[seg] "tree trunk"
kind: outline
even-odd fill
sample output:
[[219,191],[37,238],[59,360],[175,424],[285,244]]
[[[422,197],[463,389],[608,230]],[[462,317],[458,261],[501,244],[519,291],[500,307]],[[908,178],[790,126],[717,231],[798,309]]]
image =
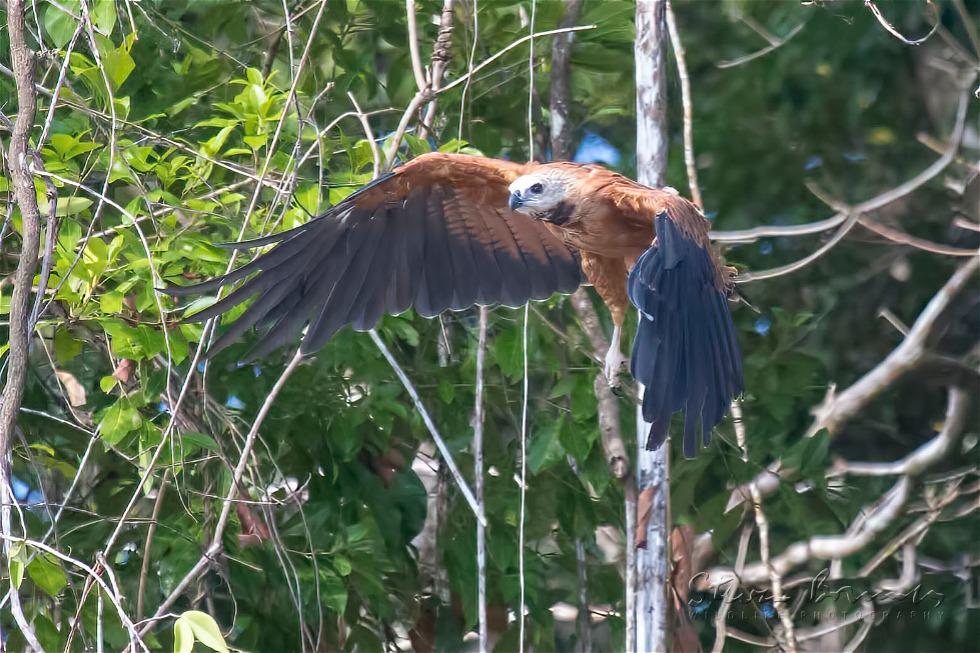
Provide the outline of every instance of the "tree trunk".
[[[645,448],[649,424],[644,422],[640,405],[637,410],[637,449],[636,476],[638,495],[653,492],[653,500],[645,530],[646,547],[636,553],[636,582],[633,599],[636,637],[635,646],[627,640],[627,649],[646,652],[667,651],[667,585],[668,561],[667,531],[669,490],[668,481],[668,442],[652,453]],[[666,0],[638,0],[636,10],[635,68],[637,104],[637,164],[638,181],[649,186],[665,186],[667,154],[666,106]],[[637,519],[638,528],[644,528],[641,514]]]

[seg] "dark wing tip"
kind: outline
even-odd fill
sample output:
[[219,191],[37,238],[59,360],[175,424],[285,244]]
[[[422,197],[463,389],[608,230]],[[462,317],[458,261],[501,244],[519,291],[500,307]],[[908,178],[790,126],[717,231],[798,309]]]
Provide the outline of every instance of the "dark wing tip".
[[207,291],[213,284],[214,279],[198,284],[194,284],[187,286],[181,286],[174,284],[169,284],[162,288],[156,288],[156,291],[174,298],[183,297]]
[[656,217],[657,242],[639,258],[630,274],[627,287],[631,302],[643,313],[634,342],[631,368],[637,380],[647,386],[643,401],[644,418],[651,424],[646,446],[655,450],[666,439],[673,413],[683,412],[683,455],[689,458],[696,454],[699,441],[706,446],[712,430],[723,418],[732,399],[741,394],[744,383],[735,329],[723,294],[715,285],[715,263],[708,251],[685,233],[665,212]]

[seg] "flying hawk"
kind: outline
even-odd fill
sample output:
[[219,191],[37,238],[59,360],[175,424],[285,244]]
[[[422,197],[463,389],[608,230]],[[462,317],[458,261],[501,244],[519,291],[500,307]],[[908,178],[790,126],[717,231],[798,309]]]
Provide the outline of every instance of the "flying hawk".
[[598,166],[565,162],[524,164],[469,155],[435,153],[423,155],[374,180],[308,223],[282,233],[228,245],[232,250],[276,245],[258,258],[224,276],[196,285],[166,289],[174,296],[213,291],[257,273],[223,299],[190,317],[196,321],[214,318],[254,296],[255,300],[212,346],[209,356],[229,345],[255,324],[267,327],[248,359],[258,358],[289,342],[307,325],[301,350],[313,354],[346,324],[363,331],[373,328],[384,313],[397,314],[411,308],[426,318],[479,304],[517,307],[559,293],[572,293],[586,278],[609,308],[615,326],[604,372],[612,381],[625,360],[620,351],[620,333],[630,301],[641,311],[631,358],[631,374],[644,386],[643,415],[652,425],[646,447],[656,449],[665,439],[673,412],[684,411],[684,454],[693,457],[699,439],[707,446],[710,431],[724,416],[732,399],[743,392],[741,359],[726,295],[731,291],[731,269],[722,267],[708,241],[709,224],[697,207],[670,189],[649,188]]

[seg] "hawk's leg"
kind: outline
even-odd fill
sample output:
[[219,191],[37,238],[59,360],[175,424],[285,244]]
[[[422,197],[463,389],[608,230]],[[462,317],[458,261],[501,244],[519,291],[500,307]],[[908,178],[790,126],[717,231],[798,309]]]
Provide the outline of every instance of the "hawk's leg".
[[609,310],[613,325],[613,331],[610,344],[605,358],[603,370],[609,386],[614,388],[619,386],[618,375],[628,359],[621,351],[621,333],[626,311],[629,307],[625,281],[628,273],[626,263],[623,258],[598,256],[590,252],[582,251],[582,267],[586,277],[591,282]]
[[604,369],[604,374],[610,387],[619,387],[618,375],[628,360],[623,354],[621,350],[621,326],[615,325],[613,329],[610,345],[605,358]]

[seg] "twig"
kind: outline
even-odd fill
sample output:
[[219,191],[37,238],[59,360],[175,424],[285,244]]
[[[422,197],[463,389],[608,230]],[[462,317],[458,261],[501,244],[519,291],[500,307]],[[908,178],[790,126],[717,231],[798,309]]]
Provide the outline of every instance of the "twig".
[[465,82],[471,77],[500,58],[509,51],[527,42],[537,38],[594,29],[597,27],[594,23],[590,25],[576,26],[531,33],[512,42],[483,61],[465,74],[454,80],[445,86],[435,92],[439,94],[446,92]]
[[938,10],[935,4],[930,0],[925,0],[927,5],[932,9],[933,17],[933,25],[926,35],[918,39],[910,39],[901,34],[883,15],[873,0],[865,0],[864,4],[871,12],[878,21],[888,32],[907,45],[919,45],[927,40],[934,34],[940,23]]
[[753,53],[731,60],[722,61],[716,64],[718,68],[722,69],[734,67],[744,64],[768,54],[782,46],[798,34],[804,28],[806,21],[799,24],[795,27],[783,37],[774,42],[771,41],[769,45]]
[[461,474],[448,447],[440,434],[418,394],[414,385],[408,377],[387,346],[374,329],[370,329],[368,333],[395,373],[408,393],[437,446],[455,481],[478,521],[486,526],[486,519],[476,499]]
[[[906,181],[874,197],[852,206],[853,211],[860,214],[867,214],[890,204],[910,194],[940,174],[948,165],[954,161],[963,136],[970,96],[969,86],[975,77],[971,77],[964,85],[953,130],[945,152],[924,170]],[[809,235],[822,232],[837,227],[846,220],[847,215],[839,212],[833,216],[819,221],[800,225],[764,226],[741,230],[727,231],[711,231],[710,236],[713,241],[723,243],[749,243],[765,237],[783,237]]]
[[960,248],[944,245],[920,238],[878,223],[864,217],[860,222],[862,226],[879,235],[895,243],[912,247],[924,251],[941,255],[957,257],[980,256],[980,248]]
[[[10,52],[17,92],[18,110],[11,136],[7,159],[11,184],[22,215],[22,244],[17,267],[13,274],[13,290],[10,302],[9,321],[9,362],[6,381],[0,405],[0,509],[0,533],[3,537],[3,558],[9,560],[10,542],[12,538],[11,507],[14,503],[10,472],[10,456],[17,415],[22,401],[26,381],[29,346],[29,301],[40,242],[40,218],[29,161],[31,156],[29,139],[36,115],[36,96],[34,86],[34,54],[26,42],[24,8],[22,0],[7,0],[7,27],[10,43]],[[11,583],[8,594],[14,618],[31,650],[43,651],[32,625],[26,620],[21,607],[18,589]]]
[[[720,607],[715,620],[716,636],[711,653],[722,653],[727,633],[727,613],[739,586],[739,582],[735,581],[728,585]],[[741,452],[741,459],[744,465],[749,463],[746,434],[740,401],[737,399],[732,401],[731,408],[737,443]],[[750,525],[745,523],[741,531],[734,570],[736,579],[740,577],[744,566],[749,542],[751,538],[752,529]]]
[[[629,457],[621,429],[619,401],[610,388],[608,382],[600,368],[594,383],[594,389],[597,399],[597,403],[600,437],[607,464],[611,472],[616,478],[625,479],[630,473]],[[574,292],[570,298],[573,307],[577,314],[582,328],[591,343],[595,355],[602,359],[610,346],[604,334],[596,311],[586,290],[581,288]]]
[[[885,476],[904,475],[918,476],[951,454],[957,448],[960,443],[962,432],[943,429],[938,435],[925,443],[901,459],[893,462],[854,462],[844,461],[837,464],[830,470],[829,475]],[[957,389],[952,392],[963,392]]]
[[[829,387],[827,395],[822,404],[814,409],[815,419],[807,432],[808,437],[814,435],[824,427],[833,432],[860,412],[865,405],[887,389],[893,382],[928,361],[930,357],[927,345],[937,328],[937,321],[948,309],[953,299],[975,276],[980,264],[977,258],[973,258],[962,265],[939,291],[933,297],[919,315],[908,335],[886,358],[843,392],[837,393],[834,384]],[[778,489],[781,479],[793,475],[796,470],[785,468],[778,459],[753,479],[763,497],[771,495]],[[726,507],[726,512],[739,505],[748,498],[748,484],[742,484],[734,490]]]
[[980,58],[980,35],[978,35],[978,30],[974,20],[975,17],[968,11],[963,0],[952,0],[954,6],[959,14],[962,21],[964,29],[974,49],[975,54]]
[[692,202],[700,209],[705,209],[699,186],[694,152],[693,137],[693,103],[684,47],[679,32],[670,0],[666,1],[666,21],[674,54],[681,86],[683,117],[684,157]]
[[[169,444],[170,438],[176,426],[181,407],[186,396],[198,362],[202,355],[204,347],[216,321],[211,319],[205,326],[203,336],[196,349],[190,365],[190,370],[183,383],[175,403],[171,403],[171,417],[163,432],[161,441],[154,451],[139,482],[115,528],[103,548],[103,555],[108,558],[108,553],[118,538],[140,494],[141,489],[153,473],[155,465],[165,447]],[[321,0],[299,67],[306,61],[314,36],[325,6],[325,1]],[[262,186],[267,183],[265,178],[273,145],[270,145],[270,153],[260,176],[255,176],[257,187],[246,214],[251,214]],[[206,565],[207,561],[199,562],[192,571],[199,574]],[[248,222],[246,218],[238,235],[238,240],[242,240]],[[237,251],[229,260],[226,273],[234,267]],[[298,74],[291,87],[291,97],[295,97],[295,88],[298,78]],[[274,144],[280,131],[277,126],[276,134],[273,139]],[[179,593],[172,593],[171,598],[175,600]],[[115,205],[125,214],[125,210]],[[279,191],[279,186],[273,186]]]
[[[117,116],[114,90],[103,62],[95,36],[96,28],[91,18],[87,0],[81,0],[80,4],[81,14],[90,50],[105,89],[110,117],[109,154],[106,166],[107,170],[113,170],[116,161],[123,158],[117,154]],[[168,402],[172,403],[169,371],[172,366],[173,356],[169,330],[165,324],[165,313],[158,288],[162,286],[149,244],[141,228],[137,223],[133,225],[146,255],[152,289],[151,293],[164,327],[162,331],[167,357],[167,373],[165,390]],[[95,195],[97,200],[89,231],[98,220],[107,202],[110,182],[112,175],[108,174],[104,178],[100,192]]]
[[[44,180],[48,205],[48,212],[45,231],[45,241],[42,259],[41,270],[36,295],[29,322],[28,329],[29,333],[33,333],[34,328],[40,316],[41,306],[49,281],[58,229],[57,208],[57,189],[55,185]],[[40,156],[33,152],[33,166],[43,170],[43,165]]]
[[[762,505],[762,498],[755,483],[750,481],[749,486],[755,520],[759,534],[761,564],[767,568],[773,595],[773,604],[783,626],[786,647],[791,653],[795,653],[797,645],[792,618],[784,600],[781,576],[770,563],[769,524]],[[740,400],[734,399],[731,405],[731,410],[736,438],[740,450],[743,463],[748,463],[749,459],[746,431]],[[740,576],[744,569],[736,569],[736,579]]]
[[136,620],[141,621],[144,615],[146,581],[148,577],[152,556],[152,547],[158,523],[159,516],[167,491],[169,475],[165,473],[160,482],[150,519],[143,550],[143,556],[140,571],[137,594]]
[[[93,582],[99,585],[109,598],[116,610],[121,623],[130,632],[133,645],[138,645],[141,650],[149,652],[149,650],[135,629],[135,625],[125,612],[121,604],[121,596],[117,589],[113,587],[101,578],[98,572],[90,566],[42,542],[29,539],[14,538],[5,534],[1,536],[6,544],[13,542],[21,542],[27,546],[35,548],[59,559],[84,571]],[[38,651],[45,650],[38,645]]]
[[824,428],[833,432],[859,412],[866,404],[892,384],[895,380],[921,363],[927,352],[926,346],[937,326],[938,319],[946,310],[953,299],[975,276],[980,264],[980,259],[972,258],[960,267],[930,301],[917,318],[908,335],[881,363],[844,391],[838,394],[831,393],[820,406],[815,409],[815,419],[808,432],[809,436]]
[[525,534],[527,479],[527,452],[529,385],[528,344],[529,309],[527,303],[524,308],[524,317],[522,325],[522,353],[523,365],[522,408],[520,428],[520,452],[519,456],[520,478],[520,496],[518,522],[518,552],[519,596],[519,652],[523,653],[525,644],[525,633],[526,589],[525,566],[526,547]]
[[[529,303],[525,303],[522,327],[522,360],[523,364],[522,407],[520,429],[520,487],[518,533],[518,556],[519,606],[518,621],[519,653],[525,653],[526,609],[526,540],[527,449],[528,429],[529,385],[528,335],[530,311]],[[528,145],[528,161],[534,161],[534,124],[533,120],[534,98],[534,61],[535,47],[534,34],[537,4],[536,0],[530,0],[531,12],[528,26],[531,37],[529,42],[528,57],[528,90],[527,113]]]
[[[733,600],[739,588],[738,581],[733,581],[727,587],[715,618],[715,627],[716,633],[712,653],[723,653],[724,645],[728,632],[727,621],[727,614]],[[745,523],[741,530],[734,569],[736,578],[740,576],[744,567],[745,561],[752,532],[751,524]]]
[[[768,520],[763,509],[761,496],[757,487],[753,482],[749,486],[752,499],[753,510],[759,538],[761,565],[765,566],[771,586],[773,595],[772,601],[784,630],[782,634],[785,639],[786,649],[791,653],[795,653],[797,646],[792,618],[790,614],[783,595],[781,575],[771,563]],[[736,400],[732,405],[733,416],[735,420],[736,432],[742,431],[739,437],[741,447],[745,450],[745,443],[744,424],[741,418],[741,406]]]
[[183,593],[213,562],[223,549],[223,535],[238,493],[241,480],[258,436],[259,429],[266,418],[276,398],[291,375],[303,360],[302,350],[298,349],[273,386],[263,403],[247,435],[237,464],[233,472],[229,488],[223,500],[222,507],[208,548],[193,567],[185,575],[161,604],[154,615],[142,625],[139,635],[143,636],[151,630],[156,621],[164,617],[174,603]]
[[367,117],[362,110],[355,97],[351,92],[346,93],[357,113],[357,116],[365,132],[366,139],[370,146],[373,158],[373,178],[377,178],[380,173],[382,157],[379,146],[373,136],[371,128]]
[[578,612],[577,616],[579,635],[578,650],[582,653],[592,653],[592,639],[588,584],[586,551],[584,542],[581,537],[576,537],[575,544],[578,598]]
[[[476,359],[475,401],[472,425],[474,432],[473,445],[474,461],[475,493],[477,502],[482,512],[484,507],[484,449],[483,444],[485,411],[484,404],[485,380],[485,363],[488,322],[488,308],[482,305],[479,309],[479,332]],[[478,521],[476,530],[478,593],[478,617],[479,651],[485,653],[489,652],[487,614],[486,551],[486,526]]]
[[37,149],[40,149],[46,141],[50,128],[53,122],[54,116],[59,103],[59,97],[65,81],[69,67],[68,63],[70,59],[78,38],[83,28],[83,24],[79,22],[65,50],[65,54],[62,62],[59,68],[59,73],[58,78],[51,94],[51,101],[42,131],[37,143]]
[[[454,0],[444,0],[440,18],[440,24],[437,38],[433,48],[430,70],[430,86],[432,90],[437,92],[441,86],[443,76],[450,59],[453,29]],[[435,117],[437,102],[435,97],[429,103],[417,132],[418,138],[427,139]],[[476,12],[475,6],[472,11]]]
[[473,78],[474,64],[479,37],[479,0],[472,0],[471,12],[472,16],[472,41],[467,61],[467,80],[463,87],[460,97],[459,118],[457,129],[457,140],[462,142],[464,121],[466,114],[467,98]]
[[736,280],[739,284],[774,278],[787,275],[799,270],[820,258],[841,242],[857,222],[861,214],[849,206],[844,214],[845,217],[840,226],[830,239],[810,254],[792,263],[765,270],[749,272],[739,274]]
[[418,92],[424,92],[429,86],[422,66],[419,51],[415,0],[405,0],[410,58]]
[[[744,584],[753,585],[765,582],[770,576],[770,569],[781,575],[812,559],[831,560],[845,557],[863,549],[881,533],[891,526],[903,512],[909,498],[913,482],[926,470],[920,469],[914,474],[910,473],[902,476],[875,506],[863,509],[860,526],[840,535],[818,536],[792,544],[782,553],[770,559],[768,564],[755,563],[746,567],[740,577]],[[964,429],[969,412],[971,400],[970,394],[956,386],[950,389],[943,431],[946,438],[958,438]],[[698,586],[702,589],[718,587],[728,582],[735,582],[739,579],[731,569],[718,567],[707,571],[699,575]]]

